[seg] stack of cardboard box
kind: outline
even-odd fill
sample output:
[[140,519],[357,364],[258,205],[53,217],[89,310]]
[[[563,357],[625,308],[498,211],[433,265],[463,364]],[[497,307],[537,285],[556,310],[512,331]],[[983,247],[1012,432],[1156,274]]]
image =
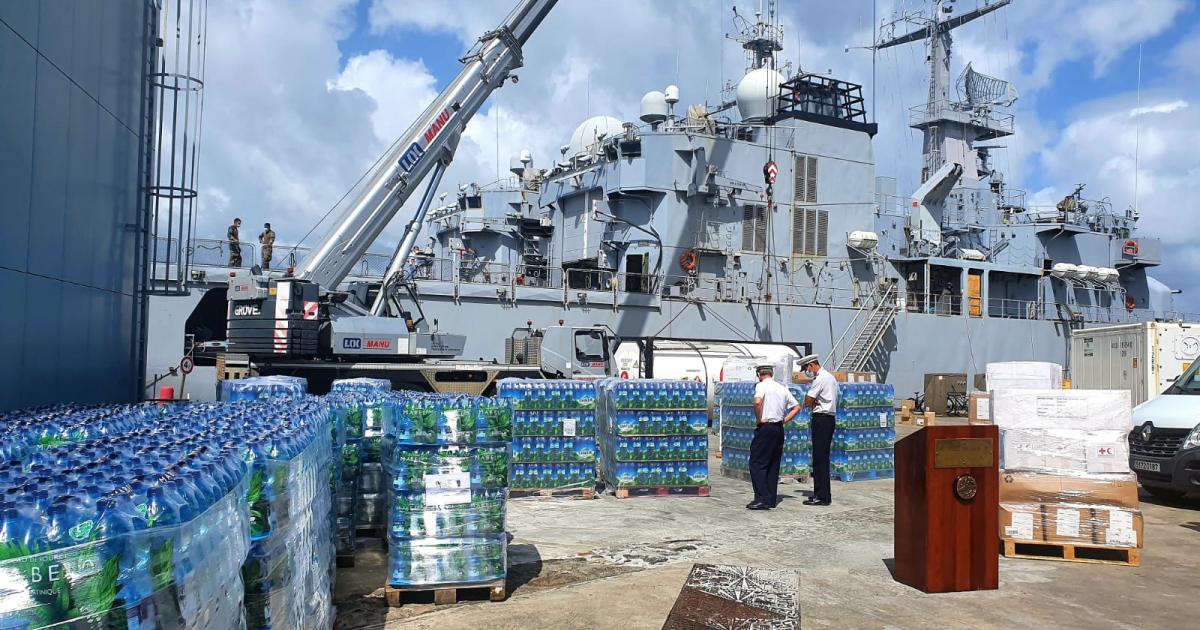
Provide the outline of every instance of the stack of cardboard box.
[[898,418],[898,424],[902,425],[917,426],[930,426],[936,424],[936,414],[932,411],[919,412],[915,411],[915,401],[911,399],[906,399],[901,402],[901,406]]
[[1143,540],[1136,479],[1128,467],[1128,434],[1132,429],[1132,411],[1128,390],[1062,390],[1061,370],[1045,368],[1046,364],[1023,364],[1015,368],[1012,364],[988,364],[990,394],[989,417],[1001,430],[1000,538],[1017,543],[1033,543],[1118,548],[1142,548]]

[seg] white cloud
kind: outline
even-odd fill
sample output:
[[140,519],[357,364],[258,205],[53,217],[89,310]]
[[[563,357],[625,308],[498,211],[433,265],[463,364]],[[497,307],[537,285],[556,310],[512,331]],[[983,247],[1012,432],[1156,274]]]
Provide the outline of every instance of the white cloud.
[[1173,101],[1147,106],[1136,107],[1128,112],[1129,117],[1131,118],[1148,114],[1165,114],[1173,112],[1189,106],[1188,102],[1184,100],[1173,100]]

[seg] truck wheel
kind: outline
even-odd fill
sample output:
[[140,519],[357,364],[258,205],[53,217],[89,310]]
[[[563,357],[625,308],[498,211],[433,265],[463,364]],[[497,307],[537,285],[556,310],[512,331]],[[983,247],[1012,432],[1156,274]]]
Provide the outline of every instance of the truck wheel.
[[1170,500],[1177,500],[1183,498],[1187,492],[1173,489],[1148,486],[1142,486],[1152,497]]

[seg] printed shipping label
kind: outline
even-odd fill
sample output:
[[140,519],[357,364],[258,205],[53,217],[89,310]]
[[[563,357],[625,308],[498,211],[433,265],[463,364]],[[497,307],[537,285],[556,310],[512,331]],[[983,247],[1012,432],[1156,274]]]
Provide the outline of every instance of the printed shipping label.
[[1006,527],[1006,533],[1012,538],[1027,540],[1033,540],[1033,514],[1026,512],[1014,512],[1012,515],[1012,527]]
[[1076,538],[1080,535],[1080,510],[1059,508],[1057,511],[1056,526],[1056,534],[1060,536]]
[[575,437],[576,435],[577,418],[564,418],[562,421],[562,435],[565,437]]
[[1106,544],[1112,545],[1131,546],[1137,546],[1137,534],[1133,524],[1134,520],[1132,512],[1121,510],[1109,510],[1109,525],[1106,535]]
[[1035,401],[1035,415],[1039,418],[1052,418],[1060,416],[1061,399],[1053,396],[1038,396]]
[[425,486],[425,500],[426,506],[443,506],[448,505],[470,503],[471,499],[470,472],[457,472],[459,473],[429,474],[424,476]]
[[884,412],[879,412],[879,426],[882,428],[886,428],[888,425],[888,413]]

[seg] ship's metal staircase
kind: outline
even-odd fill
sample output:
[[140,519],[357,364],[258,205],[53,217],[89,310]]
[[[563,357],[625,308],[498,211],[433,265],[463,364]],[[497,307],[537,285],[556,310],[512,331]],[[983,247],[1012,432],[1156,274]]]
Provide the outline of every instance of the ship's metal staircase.
[[[865,301],[834,347],[830,359],[838,371],[862,371],[894,321],[897,313],[896,296],[896,284],[889,283],[874,294],[874,299]],[[855,335],[850,339],[851,332],[859,325],[859,320],[863,320]],[[840,350],[848,340],[849,344],[844,350]]]

